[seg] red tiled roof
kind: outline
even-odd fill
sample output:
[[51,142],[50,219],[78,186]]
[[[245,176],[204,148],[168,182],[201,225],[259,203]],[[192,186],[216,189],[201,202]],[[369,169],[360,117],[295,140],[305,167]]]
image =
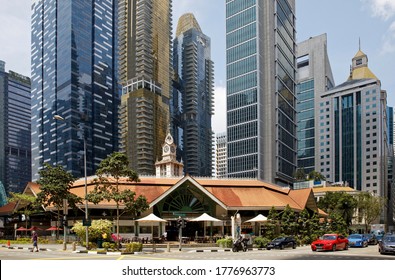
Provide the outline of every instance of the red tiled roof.
[[0,215],[9,215],[13,213],[16,203],[15,202],[11,202],[7,204],[2,206],[1,208],[0,206]]
[[[183,177],[173,178],[140,177],[140,182],[128,182],[125,177],[120,179],[120,189],[128,188],[136,193],[136,197],[143,195],[147,198],[148,204],[163,196],[168,191],[177,186],[179,182],[186,178],[194,184],[201,186],[202,189],[222,203],[229,209],[270,209],[274,206],[278,209],[284,208],[288,205],[295,210],[299,211],[307,207],[316,208],[315,202],[311,201],[313,194],[311,189],[293,190],[286,188],[282,188],[278,186],[258,180],[250,179],[223,179],[195,178],[188,176]],[[81,197],[84,197],[85,191],[85,181],[83,177],[75,182],[71,192]],[[93,190],[95,186],[93,182],[94,176],[88,178],[87,183],[87,189],[88,193]],[[35,193],[39,192],[39,186],[34,183],[29,183],[27,187]],[[95,206],[90,203],[92,207],[98,207],[102,206],[111,207],[115,206],[113,202],[102,201],[99,206]]]

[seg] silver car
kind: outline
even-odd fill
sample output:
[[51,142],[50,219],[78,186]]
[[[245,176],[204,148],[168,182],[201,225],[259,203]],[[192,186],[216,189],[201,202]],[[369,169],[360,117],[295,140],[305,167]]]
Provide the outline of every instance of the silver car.
[[395,234],[393,234],[389,233],[384,235],[382,240],[380,241],[379,242],[379,246],[378,246],[380,254],[393,253],[395,254]]

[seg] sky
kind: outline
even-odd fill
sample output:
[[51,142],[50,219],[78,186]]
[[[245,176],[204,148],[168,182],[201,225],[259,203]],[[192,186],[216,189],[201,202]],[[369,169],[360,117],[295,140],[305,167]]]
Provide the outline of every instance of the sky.
[[[359,41],[361,46],[361,50],[368,56],[370,69],[381,80],[382,88],[387,91],[388,106],[395,106],[395,0],[296,0],[296,17],[297,43],[326,32],[328,41],[328,53],[336,85],[343,83],[347,79],[352,59],[359,49]],[[225,20],[225,0],[173,0],[173,29],[175,30],[179,18],[183,13],[192,12],[195,16],[203,32],[211,38],[211,58],[214,62],[215,82],[215,114],[212,121],[212,127],[215,133],[226,131],[226,109]],[[6,71],[11,70],[30,77],[30,36],[31,0],[0,0],[0,60],[6,61]]]

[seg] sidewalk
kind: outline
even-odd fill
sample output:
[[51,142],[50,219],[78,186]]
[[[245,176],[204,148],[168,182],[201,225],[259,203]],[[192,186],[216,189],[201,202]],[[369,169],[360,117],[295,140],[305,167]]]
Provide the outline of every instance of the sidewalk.
[[[66,249],[67,250],[63,250],[63,244],[39,244],[39,251],[61,251],[71,253],[77,253],[100,254],[134,254],[120,251],[107,251],[107,252],[103,249],[92,250],[88,250],[84,247],[79,245],[75,245],[75,251],[72,244],[67,244]],[[151,244],[144,244],[143,251],[141,252],[135,252],[135,254],[144,254],[165,253],[170,252],[179,252],[179,247],[178,243],[169,243],[169,247],[167,244],[155,244],[155,250]],[[213,252],[230,251],[230,248],[222,248],[215,246],[212,244],[208,244],[205,246],[198,244],[182,244],[182,252]],[[20,244],[11,242],[9,247],[7,244],[2,244],[1,247],[6,248],[13,250],[32,250],[32,244]]]
[[[39,251],[61,251],[67,253],[76,253],[99,254],[124,255],[125,254],[148,254],[165,253],[172,252],[170,253],[180,252],[178,243],[169,243],[169,247],[165,244],[156,244],[155,251],[151,244],[144,244],[143,251],[141,252],[136,252],[132,253],[119,251],[106,251],[103,249],[92,250],[88,250],[84,247],[77,244],[75,250],[73,250],[73,244],[67,244],[66,250],[63,250],[63,244],[39,244]],[[231,248],[223,248],[216,246],[213,244],[206,244],[206,246],[199,244],[183,244],[181,251],[185,253],[186,252],[194,253],[195,252],[222,252],[231,251]],[[12,241],[9,247],[5,243],[1,246],[9,249],[13,249],[32,250],[32,244],[13,244]],[[249,248],[248,251],[255,250],[266,250],[259,248]]]
[[[63,244],[38,244],[38,247],[40,251],[58,251],[73,252],[73,245],[71,244],[67,244],[66,249],[67,250],[63,250]],[[9,246],[6,244],[1,244],[1,247],[11,249],[13,249],[32,250],[33,247],[32,244],[18,244],[17,242],[13,242],[11,241]],[[75,250],[80,250],[84,249],[84,247],[77,245]]]

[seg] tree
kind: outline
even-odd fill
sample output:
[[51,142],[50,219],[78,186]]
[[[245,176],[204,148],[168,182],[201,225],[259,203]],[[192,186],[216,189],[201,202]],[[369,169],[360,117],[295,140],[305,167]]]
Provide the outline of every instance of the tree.
[[329,226],[328,230],[332,232],[340,233],[341,234],[346,234],[348,231],[348,226],[344,218],[339,212],[334,211],[329,214]]
[[303,244],[309,244],[313,241],[317,239],[322,233],[320,229],[321,225],[319,216],[317,212],[312,212],[308,211],[305,207],[300,213],[296,214],[297,218],[297,229],[298,237],[299,241]]
[[319,172],[312,170],[314,171],[312,171],[308,174],[308,178],[311,180],[318,181],[322,181],[326,180],[326,177]]
[[278,212],[273,205],[272,207],[268,214],[268,221],[264,223],[265,232],[267,237],[270,239],[272,239],[277,236],[280,231],[279,224],[279,216]]
[[368,192],[362,192],[357,195],[356,200],[357,198],[358,217],[360,221],[364,221],[365,225],[365,229],[367,233],[369,231],[369,227],[380,215],[381,214],[385,204],[384,199],[381,197],[374,196]]
[[294,235],[296,234],[297,226],[297,218],[296,218],[294,210],[292,210],[288,203],[281,215],[280,221],[281,221],[281,232],[287,235]]
[[304,168],[298,168],[294,174],[294,178],[298,181],[305,181],[306,179],[306,174]]
[[[116,233],[119,237],[119,220],[120,216],[126,213],[130,213],[131,215],[136,217],[149,208],[149,206],[145,197],[141,195],[136,198],[136,193],[128,189],[120,188],[120,179],[124,177],[130,182],[138,182],[139,178],[137,173],[129,168],[129,161],[127,157],[124,153],[114,152],[101,162],[96,172],[97,178],[95,180],[95,189],[87,195],[87,199],[93,203],[97,204],[104,200],[116,202]],[[124,206],[121,213],[120,205]],[[120,241],[117,237],[118,242],[118,248]]]
[[21,205],[20,209],[22,209],[16,212],[22,214],[27,218],[25,219],[26,223],[25,227],[27,228],[28,226],[28,220],[31,214],[38,212],[38,211],[37,207],[34,207],[36,201],[36,197],[31,195],[20,193],[18,193],[10,192],[8,199],[8,202],[16,202],[20,204]]
[[37,196],[36,203],[45,207],[52,206],[57,209],[58,221],[60,217],[60,211],[63,207],[63,200],[67,198],[68,206],[74,209],[78,208],[76,205],[82,202],[82,199],[76,195],[71,193],[70,190],[75,180],[71,173],[65,171],[63,167],[58,165],[58,166],[53,167],[46,162],[43,169],[39,171],[40,178],[37,182],[40,186],[40,191]]
[[352,219],[354,215],[356,207],[356,202],[355,198],[351,195],[345,192],[327,192],[323,198],[318,201],[318,207],[326,212],[330,215],[333,213],[336,213],[342,217],[344,222],[349,226],[352,224]]
[[[91,226],[88,227],[88,233],[91,240],[96,241],[100,238],[102,238],[102,234],[104,233],[108,236],[110,237],[112,225],[112,222],[108,220],[102,219],[98,220],[93,220]],[[80,222],[76,222],[73,226],[72,230],[77,234],[81,240],[83,240],[85,236],[86,232],[86,227]]]

